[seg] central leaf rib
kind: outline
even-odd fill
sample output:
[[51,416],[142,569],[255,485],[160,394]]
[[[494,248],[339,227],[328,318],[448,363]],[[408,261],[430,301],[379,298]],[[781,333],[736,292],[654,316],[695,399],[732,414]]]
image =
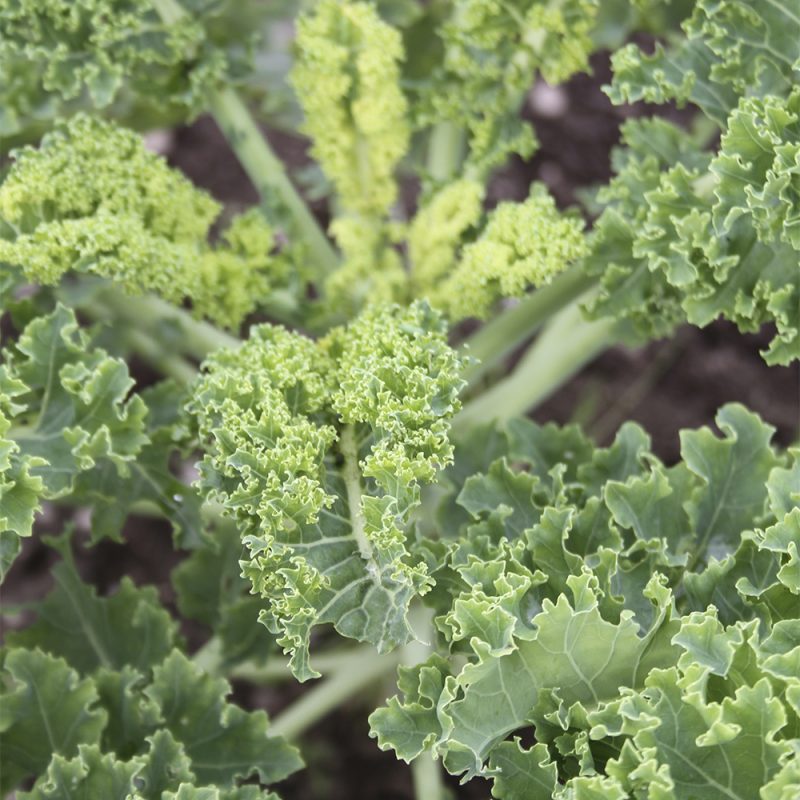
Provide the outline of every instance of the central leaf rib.
[[364,560],[370,563],[374,562],[374,556],[372,546],[366,534],[366,523],[362,506],[361,477],[358,455],[358,446],[353,425],[347,425],[342,428],[340,439],[340,448],[344,461],[342,476],[345,484],[353,535],[358,545],[360,554]]

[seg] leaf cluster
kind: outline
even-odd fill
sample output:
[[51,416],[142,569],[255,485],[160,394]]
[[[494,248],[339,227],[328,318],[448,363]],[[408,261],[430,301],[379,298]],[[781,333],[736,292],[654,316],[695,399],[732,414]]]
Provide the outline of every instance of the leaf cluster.
[[[682,432],[682,461],[667,468],[650,453],[648,437],[636,425],[625,424],[609,448],[595,448],[579,430],[515,420],[502,430],[487,429],[464,447],[462,464],[480,463],[488,452],[495,460],[472,475],[466,468],[452,473],[454,497],[442,508],[442,540],[424,543],[436,588],[426,598],[434,610],[440,650],[420,665],[400,668],[400,695],[370,717],[379,745],[410,761],[428,750],[441,758],[449,772],[492,777],[498,798],[691,797],[697,785],[710,797],[782,798],[797,790],[798,677],[791,664],[797,659],[798,537],[800,533],[800,490],[797,451],[783,457],[768,444],[773,430],[741,406],[729,405],[716,416],[722,437],[707,429]],[[520,744],[527,729],[536,737],[533,748]]]

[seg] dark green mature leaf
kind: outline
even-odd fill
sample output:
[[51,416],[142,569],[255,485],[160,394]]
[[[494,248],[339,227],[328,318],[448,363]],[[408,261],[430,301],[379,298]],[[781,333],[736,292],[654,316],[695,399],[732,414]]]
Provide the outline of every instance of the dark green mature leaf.
[[148,739],[149,747],[144,765],[137,775],[137,784],[142,786],[142,793],[148,798],[162,798],[162,793],[175,790],[185,783],[195,783],[195,776],[191,769],[191,762],[181,744],[177,742],[168,730],[160,729]]
[[693,15],[682,25],[687,36],[674,47],[659,47],[652,56],[645,55],[634,46],[624,48],[615,55],[613,66],[615,74],[612,99],[630,102],[640,99],[661,103],[667,100],[692,101],[709,116],[722,123],[744,93],[760,96],[785,94],[796,82],[800,57],[800,18],[795,0],[698,0]]
[[27,127],[49,122],[56,116],[79,107],[110,108],[115,114],[131,115],[140,125],[143,117],[150,120],[153,114],[162,119],[196,112],[206,103],[206,91],[224,81],[237,80],[249,71],[252,40],[265,10],[258,5],[201,0],[182,0],[189,13],[183,18],[165,24],[153,3],[140,0],[49,0],[45,2],[5,4],[0,15],[0,139],[20,133]]
[[609,94],[616,103],[636,100],[694,102],[723,129],[719,152],[714,158],[697,137],[677,132],[651,140],[635,131],[665,134],[671,126],[663,122],[629,122],[624,137],[630,149],[616,156],[617,176],[598,197],[606,206],[593,234],[594,250],[586,269],[601,278],[602,290],[592,303],[591,314],[627,319],[645,336],[662,335],[683,319],[702,327],[721,315],[745,331],[755,330],[765,323],[773,323],[777,331],[764,355],[768,363],[788,364],[800,357],[799,187],[800,109],[796,84],[800,69],[800,10],[795,0],[699,0],[684,27],[687,37],[645,56],[634,44],[617,52],[613,60],[615,78]]
[[146,696],[143,691],[146,685],[146,676],[126,664],[118,672],[102,667],[94,674],[93,678],[98,693],[100,705],[108,712],[108,721],[101,738],[101,746],[105,752],[114,752],[119,758],[128,758],[142,752],[145,739],[160,726],[161,712],[159,705]]
[[5,658],[5,670],[12,683],[3,694],[0,706],[0,792],[12,790],[23,778],[44,771],[54,753],[69,758],[76,753],[80,743],[96,744],[107,721],[106,712],[98,708],[98,692],[90,679],[83,679],[63,660],[35,650],[14,649]]
[[57,586],[37,608],[37,620],[24,630],[10,633],[6,638],[7,644],[16,647],[38,648],[55,656],[61,657],[82,674],[90,674],[100,666],[110,670],[132,669],[143,672],[160,662],[173,650],[177,636],[177,625],[162,605],[154,587],[137,588],[126,576],[115,595],[100,599],[91,587],[81,581],[75,569],[68,538],[55,543],[65,559],[51,570]]
[[233,663],[246,659],[262,659],[275,650],[274,640],[258,622],[259,613],[265,605],[263,600],[250,594],[250,583],[241,576],[240,560],[246,551],[234,526],[222,525],[208,536],[207,546],[196,550],[172,572],[172,581],[176,591],[178,607],[182,614],[210,626],[221,642],[220,651],[225,663]]
[[171,461],[185,444],[182,409],[186,391],[171,381],[164,381],[139,393],[147,406],[146,431],[149,441],[141,448],[126,477],[108,465],[99,466],[91,472],[79,476],[75,492],[77,500],[92,504],[92,536],[94,540],[105,537],[120,540],[124,523],[136,504],[149,503],[159,510],[172,525],[176,547],[191,549],[201,546],[204,535],[200,509],[202,502],[196,489],[179,480],[171,469]]
[[178,651],[174,652],[153,671],[153,682],[146,690],[146,695],[161,706],[165,726],[183,746],[192,763],[192,769],[200,783],[228,787],[234,786],[236,778],[248,778],[255,773],[266,783],[283,779],[302,765],[297,751],[282,739],[269,737],[267,716],[263,711],[247,712],[224,701],[231,688],[226,681],[205,674]]

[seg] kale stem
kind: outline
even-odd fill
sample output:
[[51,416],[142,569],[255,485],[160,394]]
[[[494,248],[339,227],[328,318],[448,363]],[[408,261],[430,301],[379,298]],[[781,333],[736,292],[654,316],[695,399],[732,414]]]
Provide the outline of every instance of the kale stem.
[[[338,257],[332,245],[289,178],[282,162],[272,150],[247,107],[237,92],[229,88],[214,90],[209,96],[209,109],[259,194],[264,198],[274,192],[288,211],[298,231],[309,248],[312,258],[323,276],[334,270],[338,264]],[[153,5],[166,24],[174,23],[188,14],[177,0],[153,0]]]
[[540,328],[551,317],[574,301],[595,284],[596,278],[586,275],[579,265],[561,274],[549,284],[528,295],[515,306],[485,325],[463,343],[462,353],[478,360],[474,363],[466,368],[464,377],[472,386],[484,375]]
[[219,126],[260,195],[264,198],[274,192],[288,211],[298,231],[309,248],[312,259],[321,277],[336,269],[339,259],[331,243],[290,180],[281,161],[272,150],[243,101],[234,90],[228,88],[213,92],[210,98],[210,110]]
[[453,429],[457,435],[474,425],[498,419],[502,420],[527,412],[548,397],[583,366],[604,350],[619,340],[616,323],[610,320],[590,321],[583,319],[579,306],[575,303],[558,314],[535,342],[512,374],[466,404],[453,420]]
[[[402,650],[402,663],[409,666],[414,666],[426,660],[434,651],[435,632],[432,620],[432,611],[419,604],[412,608],[410,624],[417,634],[418,639],[405,645]],[[440,766],[430,751],[426,750],[412,761],[410,765],[415,796],[419,800],[444,800],[445,794]]]
[[458,172],[464,156],[465,142],[464,129],[450,121],[443,121],[434,126],[431,131],[428,144],[427,169],[433,179],[440,181],[444,181],[454,178]]
[[343,659],[339,668],[329,677],[305,693],[295,702],[274,719],[270,729],[274,736],[283,736],[290,740],[295,739],[316,722],[350,698],[354,696],[389,672],[395,669],[400,661],[399,650],[389,654],[379,654],[373,650],[369,653],[365,653],[362,648],[357,648],[347,660]]
[[[249,681],[256,684],[261,684],[294,680],[289,664],[289,658],[276,656],[271,658],[263,664],[249,661],[234,665],[225,671],[226,677]],[[352,647],[342,648],[328,652],[315,653],[313,659],[314,667],[324,675],[337,672],[352,665],[354,656],[358,653],[362,659],[369,659],[376,653],[372,645],[363,645],[356,648]]]
[[[193,358],[201,361],[212,351],[222,348],[235,348],[241,344],[240,339],[194,317],[188,312],[154,296],[128,296],[112,286],[96,295],[92,302],[79,304],[90,315],[101,318],[109,315],[133,324],[141,332],[145,332],[162,350],[168,344],[177,348]],[[161,341],[167,332],[171,334],[169,343]]]
[[429,752],[425,751],[418,756],[411,764],[412,777],[415,796],[418,800],[441,800],[445,797],[440,765]]

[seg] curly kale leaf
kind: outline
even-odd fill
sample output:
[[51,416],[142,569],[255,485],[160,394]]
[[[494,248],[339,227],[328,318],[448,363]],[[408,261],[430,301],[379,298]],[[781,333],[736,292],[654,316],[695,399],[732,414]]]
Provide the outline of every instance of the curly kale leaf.
[[[698,784],[708,788],[709,796],[743,799],[795,786],[800,683],[792,666],[800,649],[796,630],[800,496],[796,453],[781,455],[770,446],[771,428],[739,405],[723,407],[716,418],[722,437],[707,429],[682,432],[682,462],[667,468],[650,453],[647,437],[635,426],[624,427],[610,448],[595,448],[575,430],[515,421],[505,428],[493,448],[499,459],[474,475],[453,472],[453,489],[467,516],[444,516],[459,529],[424,547],[436,589],[426,597],[435,612],[439,651],[420,666],[400,668],[400,693],[372,715],[371,725],[380,745],[411,761],[427,750],[442,758],[449,772],[493,778],[496,796],[514,800],[529,796],[534,785],[543,797],[634,797],[654,785],[664,797],[690,798]],[[531,728],[538,744],[526,750],[517,737]]]
[[133,384],[125,363],[90,345],[88,336],[78,327],[73,312],[59,305],[51,314],[37,318],[27,326],[16,343],[3,350],[3,362],[0,366],[0,528],[5,543],[13,551],[18,544],[16,538],[30,536],[35,515],[42,499],[56,499],[74,494],[80,474],[107,468],[122,476],[129,476],[132,464],[148,441],[145,429],[146,406],[140,396],[130,394]]
[[254,30],[263,12],[220,0],[182,0],[189,14],[165,23],[150,0],[38,0],[3,5],[0,17],[0,139],[25,133],[28,129],[51,123],[54,118],[81,108],[111,109],[116,114],[140,120],[144,117],[170,118],[198,113],[204,107],[210,90],[243,77],[250,71]]
[[137,133],[79,114],[43,138],[40,148],[20,148],[0,191],[0,260],[19,268],[29,281],[54,285],[69,271],[90,273],[114,280],[128,293],[154,292],[174,304],[190,299],[195,313],[226,327],[237,328],[247,314],[266,301],[272,289],[287,286],[286,265],[272,255],[275,243],[272,229],[257,210],[236,217],[213,248],[208,241],[209,232],[222,207],[163,160],[147,150]]
[[462,383],[458,358],[447,344],[443,320],[424,303],[406,307],[371,307],[346,328],[336,329],[319,343],[274,326],[258,326],[241,348],[211,356],[188,409],[195,415],[206,454],[201,466],[201,487],[237,521],[248,550],[242,569],[266,603],[261,618],[292,656],[292,668],[301,680],[317,675],[307,662],[311,628],[330,622],[345,636],[372,642],[383,652],[407,641],[412,634],[406,617],[410,601],[430,585],[424,567],[409,554],[410,514],[420,502],[420,486],[432,482],[453,457],[447,434]]

